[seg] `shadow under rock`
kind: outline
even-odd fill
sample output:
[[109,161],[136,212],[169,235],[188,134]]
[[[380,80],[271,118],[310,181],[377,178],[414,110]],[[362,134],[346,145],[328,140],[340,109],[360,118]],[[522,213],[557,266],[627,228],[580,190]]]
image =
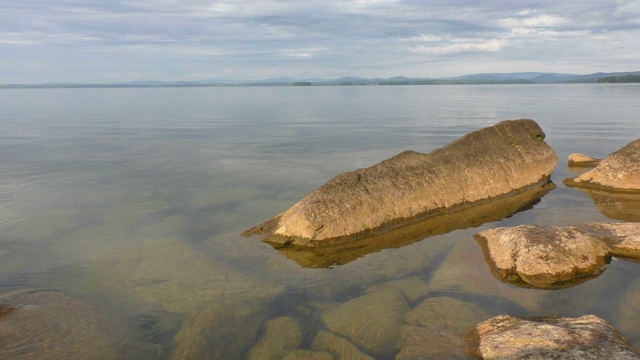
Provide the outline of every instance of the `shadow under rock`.
[[375,234],[366,238],[339,245],[315,248],[293,245],[282,247],[274,246],[280,253],[304,267],[311,268],[326,268],[349,263],[368,254],[381,251],[388,248],[399,248],[433,236],[444,234],[456,230],[478,227],[486,223],[498,221],[511,216],[516,213],[530,209],[539,202],[542,197],[557,187],[551,181],[541,186],[513,195],[461,210],[428,218],[392,229],[382,233]]

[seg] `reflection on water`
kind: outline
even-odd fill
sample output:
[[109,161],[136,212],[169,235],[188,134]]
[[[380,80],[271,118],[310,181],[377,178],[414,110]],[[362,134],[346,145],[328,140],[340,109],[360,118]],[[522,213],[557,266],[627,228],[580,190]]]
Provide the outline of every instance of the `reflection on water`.
[[[468,325],[495,314],[580,316],[591,312],[613,323],[637,346],[640,342],[638,294],[640,270],[636,263],[614,260],[602,276],[569,289],[550,291],[520,288],[494,280],[472,235],[486,228],[533,223],[568,225],[636,215],[635,199],[598,201],[618,210],[599,211],[589,194],[566,188],[560,181],[570,175],[563,165],[551,176],[558,187],[537,201],[507,204],[499,216],[492,210],[453,217],[436,225],[401,228],[393,240],[381,238],[379,244],[363,243],[360,249],[290,258],[267,244],[235,235],[257,222],[283,210],[337,174],[373,164],[408,149],[427,153],[473,130],[507,119],[533,118],[540,124],[559,159],[577,151],[603,157],[639,136],[640,88],[636,85],[502,86],[254,88],[3,90],[0,96],[0,303],[18,307],[0,318],[0,357],[20,351],[32,358],[44,358],[54,350],[68,359],[86,354],[145,359],[216,358],[287,358],[355,356],[380,359],[406,359],[418,353],[449,358],[460,357],[461,334]],[[382,325],[389,337],[366,341]],[[275,340],[271,333],[288,334]]]
[[336,265],[342,265],[355,260],[367,254],[388,248],[401,247],[437,235],[445,234],[453,230],[477,227],[483,224],[501,220],[518,212],[530,209],[547,193],[555,188],[554,183],[548,183],[540,187],[515,195],[451,213],[428,218],[375,235],[349,243],[328,247],[313,248],[291,245],[283,247],[274,245],[283,255],[295,261],[302,266],[311,268],[330,267]]
[[598,210],[602,212],[607,218],[631,222],[640,222],[640,193],[619,193],[593,189],[583,188],[576,188],[579,190],[588,195],[593,201]]

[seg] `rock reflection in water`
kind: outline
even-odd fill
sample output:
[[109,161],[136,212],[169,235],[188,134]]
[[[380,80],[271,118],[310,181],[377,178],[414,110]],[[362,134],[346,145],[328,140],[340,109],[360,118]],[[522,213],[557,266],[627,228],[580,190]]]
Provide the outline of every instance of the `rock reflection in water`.
[[281,254],[295,261],[303,267],[316,268],[323,268],[346,264],[368,254],[380,251],[389,248],[397,248],[411,244],[426,238],[447,233],[455,230],[476,227],[488,222],[499,221],[516,213],[529,209],[534,205],[546,194],[555,188],[554,184],[550,182],[540,187],[517,194],[509,197],[448,214],[432,217],[359,240],[345,244],[319,248],[313,248],[291,245],[279,248],[275,246]]
[[611,192],[607,191],[585,188],[576,188],[591,197],[598,210],[607,217],[612,219],[633,222],[640,222],[640,193]]

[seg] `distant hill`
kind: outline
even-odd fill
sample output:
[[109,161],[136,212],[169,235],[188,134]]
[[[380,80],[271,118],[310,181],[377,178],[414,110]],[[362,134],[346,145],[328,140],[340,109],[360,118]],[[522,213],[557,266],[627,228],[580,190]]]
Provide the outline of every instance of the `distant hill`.
[[634,72],[619,72],[607,73],[601,72],[583,75],[575,74],[531,72],[495,73],[478,73],[446,78],[410,78],[402,76],[398,76],[387,78],[366,78],[354,76],[348,76],[335,79],[310,78],[304,79],[299,79],[284,77],[260,80],[238,80],[210,79],[190,81],[175,81],[171,82],[159,81],[136,81],[120,83],[101,84],[73,83],[25,84],[12,84],[0,85],[0,89],[5,88],[108,88],[131,87],[199,87],[238,86],[298,86],[302,84],[314,86],[378,85],[462,85],[485,84],[551,84],[574,83],[621,82],[624,76],[640,76],[640,71]]

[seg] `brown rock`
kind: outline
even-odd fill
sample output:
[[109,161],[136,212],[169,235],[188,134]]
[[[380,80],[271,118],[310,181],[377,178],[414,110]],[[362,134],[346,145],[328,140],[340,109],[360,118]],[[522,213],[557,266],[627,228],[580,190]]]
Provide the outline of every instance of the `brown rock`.
[[398,340],[404,315],[408,310],[407,302],[403,294],[398,290],[386,287],[365,294],[330,309],[323,314],[322,319],[329,330],[345,337],[363,349],[376,355],[383,356],[391,354]]
[[611,325],[595,315],[588,315],[578,318],[551,317],[519,318],[502,315],[490,319],[476,326],[469,337],[468,352],[473,358],[489,360],[494,359],[506,360],[513,359],[633,359],[640,359],[639,354],[627,340]]
[[640,138],[630,143],[624,147],[608,156],[595,168],[575,178],[570,178],[563,181],[569,186],[595,188],[599,188],[608,190],[630,192],[640,192]]
[[353,344],[344,338],[342,337],[327,331],[320,331],[314,340],[312,345],[313,349],[330,353],[338,360],[373,360],[373,358],[360,350]]
[[478,243],[482,246],[485,258],[495,276],[500,280],[523,286],[551,289],[569,287],[598,275],[604,270],[611,257],[610,249],[601,242],[574,229],[551,226],[537,225],[522,225],[517,227],[489,229],[480,233],[475,236]]
[[297,348],[302,340],[302,331],[299,325],[295,319],[291,317],[281,317],[269,321],[266,325],[265,332],[260,341],[250,350],[249,360],[280,360],[289,353]]
[[246,231],[245,235],[261,235],[269,242],[279,244],[296,244],[314,247],[343,243],[362,237],[385,231],[396,226],[420,219],[458,210],[516,193],[546,183],[557,162],[557,156],[544,141],[544,133],[533,120],[524,119],[504,122],[468,134],[444,147],[427,154],[406,151],[371,167],[339,175],[311,193],[288,210],[263,224]]
[[584,154],[578,153],[571,153],[568,158],[568,166],[573,167],[595,167],[600,163],[601,159],[594,158]]
[[597,239],[608,245],[613,255],[627,258],[640,259],[640,223],[601,223],[597,224],[590,224],[574,226],[572,228]]
[[[394,228],[388,231],[344,244],[339,244],[328,247],[311,247],[299,245],[290,245],[278,248],[278,252],[305,267],[331,267],[337,265],[343,265],[371,253],[378,252],[384,249],[402,247],[419,242],[427,238],[431,238],[429,242],[435,242],[434,237],[459,229],[474,228],[488,222],[499,221],[518,212],[529,208],[536,203],[546,194],[554,189],[555,185],[550,182],[541,186],[504,198],[497,199],[488,203],[481,204],[450,213],[430,217],[408,224]],[[435,253],[431,249],[429,253]],[[406,267],[404,263],[400,266]]]

